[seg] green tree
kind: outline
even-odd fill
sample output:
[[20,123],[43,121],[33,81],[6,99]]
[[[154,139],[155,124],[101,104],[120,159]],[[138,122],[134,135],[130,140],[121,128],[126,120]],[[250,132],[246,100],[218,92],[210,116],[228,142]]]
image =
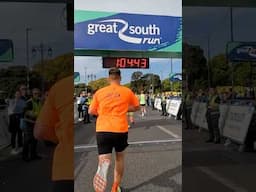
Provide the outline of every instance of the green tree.
[[211,73],[212,86],[226,86],[231,84],[231,69],[226,60],[226,56],[223,54],[221,54],[216,56],[211,59],[210,64]]
[[49,60],[44,60],[43,63],[38,63],[34,65],[33,70],[33,71],[37,73],[41,76],[43,77],[45,83],[51,85],[58,81],[59,80],[68,76],[69,76],[73,75],[74,71],[73,70],[73,53],[66,53],[68,54],[61,55]]
[[106,86],[109,85],[108,79],[106,78],[100,78],[100,79],[93,81],[89,82],[89,85],[93,91],[97,90]]
[[162,81],[162,91],[165,91],[163,92],[167,91],[171,91],[171,83],[169,79],[168,78]]
[[204,53],[202,49],[198,46],[195,46],[187,44],[188,43],[183,43],[182,69],[183,73],[182,75],[183,83],[183,87],[186,88],[190,89],[205,88],[207,87],[207,67],[206,58],[204,57]]

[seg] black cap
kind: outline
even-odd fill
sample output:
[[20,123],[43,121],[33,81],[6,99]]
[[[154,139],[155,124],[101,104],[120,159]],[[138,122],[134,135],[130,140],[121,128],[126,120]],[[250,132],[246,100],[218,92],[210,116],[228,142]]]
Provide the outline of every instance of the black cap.
[[109,75],[116,75],[120,76],[121,74],[121,72],[118,68],[114,67],[115,68],[110,68],[109,71]]

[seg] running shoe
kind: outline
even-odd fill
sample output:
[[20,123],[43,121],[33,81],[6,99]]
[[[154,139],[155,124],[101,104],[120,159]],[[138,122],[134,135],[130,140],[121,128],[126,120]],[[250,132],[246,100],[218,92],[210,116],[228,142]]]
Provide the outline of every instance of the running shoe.
[[112,188],[111,192],[124,192],[122,188],[121,187],[117,185],[113,185]]
[[98,167],[98,168],[93,180],[93,184],[95,192],[105,192],[105,190],[107,186],[107,175],[110,164],[110,160],[108,159],[104,159],[100,164]]

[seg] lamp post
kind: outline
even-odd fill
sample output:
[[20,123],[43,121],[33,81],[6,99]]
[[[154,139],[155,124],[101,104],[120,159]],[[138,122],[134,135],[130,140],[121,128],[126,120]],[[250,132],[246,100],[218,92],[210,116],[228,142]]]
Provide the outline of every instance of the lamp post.
[[29,59],[29,31],[33,30],[30,28],[26,28],[26,59],[27,69],[26,73],[27,71],[26,77],[27,85],[27,89],[29,89],[29,83],[30,79],[29,74],[30,70]]
[[37,54],[37,52],[40,52],[41,66],[42,79],[41,80],[41,87],[43,94],[45,90],[44,79],[44,71],[45,73],[44,68],[44,54],[46,50],[49,57],[51,57],[53,52],[52,48],[50,47],[46,48],[44,44],[42,43],[41,42],[39,46],[34,46],[32,49],[32,55],[35,57]]

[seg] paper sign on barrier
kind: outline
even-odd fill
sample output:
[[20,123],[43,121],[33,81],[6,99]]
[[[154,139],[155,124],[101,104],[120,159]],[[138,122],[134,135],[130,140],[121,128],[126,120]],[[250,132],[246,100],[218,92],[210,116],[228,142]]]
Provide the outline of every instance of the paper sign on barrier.
[[251,122],[254,111],[254,107],[252,106],[230,106],[225,123],[223,131],[223,135],[226,137],[231,139],[242,144],[245,142],[246,137],[250,123]]
[[222,104],[220,105],[219,106],[220,115],[219,120],[219,126],[220,134],[223,135],[223,131],[227,117],[229,108],[229,105],[224,104]]
[[198,106],[197,115],[196,114],[195,124],[201,128],[208,129],[208,126],[206,118],[207,106],[207,104],[205,103],[200,102]]
[[168,101],[167,102],[167,112],[172,115],[175,116],[177,116],[178,113],[181,105],[181,99],[172,99]]
[[154,107],[159,110],[162,110],[161,103],[161,99],[160,98],[156,98],[154,103]]
[[199,105],[199,102],[195,101],[194,101],[192,105],[192,109],[190,119],[191,117],[191,121],[194,125],[196,122],[196,118]]

